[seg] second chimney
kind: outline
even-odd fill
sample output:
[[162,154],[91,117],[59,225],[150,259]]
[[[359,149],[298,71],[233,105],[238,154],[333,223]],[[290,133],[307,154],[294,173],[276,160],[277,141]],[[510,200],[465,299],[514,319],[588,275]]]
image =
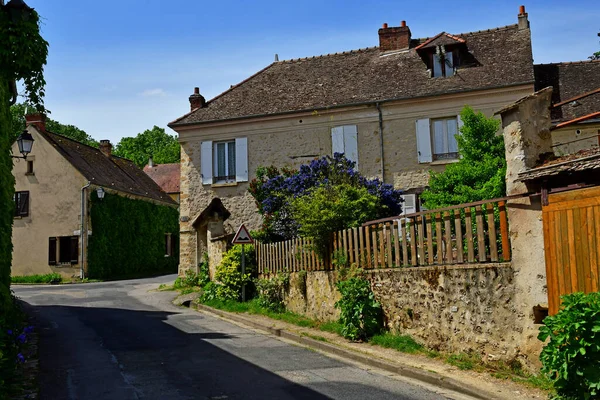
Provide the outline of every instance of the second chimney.
[[379,45],[380,51],[403,50],[409,48],[411,39],[411,32],[405,21],[402,21],[400,27],[388,27],[387,23],[383,24],[383,27],[378,30],[379,38]]
[[518,20],[518,26],[519,30],[528,29],[529,29],[530,25],[529,24],[528,15],[525,10],[525,6],[521,5],[519,9]]
[[112,153],[112,145],[109,140],[100,140],[99,147],[99,149],[105,156],[110,157]]
[[204,97],[200,94],[198,86],[194,88],[194,93],[189,97],[190,107],[191,111],[196,110],[194,109],[202,108],[206,105],[206,101]]
[[36,126],[39,130],[45,132],[46,128],[46,115],[44,114],[39,113],[37,114],[29,114],[25,116],[27,126],[32,124]]

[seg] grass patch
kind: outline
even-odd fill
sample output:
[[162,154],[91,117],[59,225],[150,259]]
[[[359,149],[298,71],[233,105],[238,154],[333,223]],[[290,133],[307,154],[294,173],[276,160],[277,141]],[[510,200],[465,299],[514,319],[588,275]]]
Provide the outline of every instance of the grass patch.
[[420,344],[416,342],[413,338],[407,335],[395,335],[387,332],[385,333],[376,335],[372,337],[369,341],[372,345],[376,345],[387,348],[390,348],[401,352],[413,354],[416,353],[426,353],[426,348]]
[[483,370],[483,363],[480,356],[475,354],[459,353],[451,354],[446,357],[445,360],[448,364],[455,366],[462,370],[474,370],[479,371]]
[[324,322],[320,323],[319,328],[322,331],[333,333],[337,334],[341,336],[342,325],[338,322],[337,321],[333,322]]
[[325,338],[321,336],[309,334],[305,332],[303,332],[302,331],[301,336],[305,336],[312,339],[319,341],[326,342],[328,342],[329,341]]
[[57,273],[52,273],[48,274],[43,274],[24,276],[11,276],[11,283],[22,284],[51,284],[58,283],[62,282],[62,276]]

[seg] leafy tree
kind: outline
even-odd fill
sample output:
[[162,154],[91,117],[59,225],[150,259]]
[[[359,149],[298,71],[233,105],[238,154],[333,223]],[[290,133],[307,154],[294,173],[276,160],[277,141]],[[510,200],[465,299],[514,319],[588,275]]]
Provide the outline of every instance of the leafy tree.
[[[65,136],[80,142],[98,148],[98,142],[85,132],[73,125],[66,125],[47,117],[46,125],[46,129],[51,132]],[[11,133],[13,142],[26,126],[25,115],[28,106],[22,102],[11,106],[10,110],[12,122],[12,129]]]
[[503,136],[497,134],[499,127],[499,121],[493,118],[488,118],[480,112],[476,112],[471,108],[467,106],[461,111],[461,117],[464,124],[461,130],[461,135],[456,135],[460,157],[458,162],[447,166],[444,172],[438,173],[432,171],[430,177],[429,188],[421,195],[426,207],[432,209],[505,196],[506,190],[505,178],[506,170],[506,165]]
[[126,158],[132,161],[141,168],[145,166],[152,155],[154,162],[161,164],[168,163],[177,163],[180,159],[180,145],[175,137],[167,134],[164,129],[154,125],[152,129],[146,130],[135,137],[128,137],[122,138],[115,148],[114,154],[118,156]]

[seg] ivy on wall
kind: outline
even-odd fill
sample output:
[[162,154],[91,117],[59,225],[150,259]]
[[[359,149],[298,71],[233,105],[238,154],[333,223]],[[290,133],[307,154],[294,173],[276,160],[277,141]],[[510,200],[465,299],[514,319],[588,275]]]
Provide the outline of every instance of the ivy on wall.
[[0,108],[0,210],[3,210],[0,214],[0,290],[8,290],[10,283],[11,262],[12,254],[12,243],[11,241],[14,205],[13,201],[14,185],[14,178],[12,174],[12,160],[10,156],[10,149],[12,144],[9,138],[10,134],[11,122],[8,104],[8,99],[10,98],[8,84],[5,80],[0,79],[0,99],[4,103]]
[[[141,277],[159,273],[176,272],[179,260],[179,247],[178,238],[179,226],[177,209],[171,207],[154,204],[146,201],[127,198],[118,195],[106,193],[103,200],[98,199],[96,191],[91,191],[91,228],[93,232],[89,238],[88,253],[88,277],[96,279],[112,279],[130,277]],[[172,256],[165,257],[165,233],[171,233],[174,246]]]

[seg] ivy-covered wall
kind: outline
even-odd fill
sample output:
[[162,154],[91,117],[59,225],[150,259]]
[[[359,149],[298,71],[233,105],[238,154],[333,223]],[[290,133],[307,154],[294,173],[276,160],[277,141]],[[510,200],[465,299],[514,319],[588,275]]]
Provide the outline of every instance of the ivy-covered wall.
[[10,278],[12,251],[12,244],[11,240],[12,230],[14,203],[13,205],[14,182],[14,178],[12,174],[12,160],[10,156],[10,150],[12,143],[10,142],[11,122],[9,108],[9,101],[10,97],[7,80],[0,76],[0,100],[2,103],[0,106],[0,290],[8,290],[10,283]]
[[[103,200],[98,199],[96,191],[91,190],[91,224],[92,234],[89,238],[88,253],[88,277],[96,279],[110,279],[148,276],[160,273],[176,273],[179,259],[179,242],[178,238],[179,226],[178,219],[179,215],[177,209],[167,206],[158,205],[145,201],[127,198],[118,195],[106,193]],[[171,256],[165,257],[165,233],[171,233],[174,250]]]

